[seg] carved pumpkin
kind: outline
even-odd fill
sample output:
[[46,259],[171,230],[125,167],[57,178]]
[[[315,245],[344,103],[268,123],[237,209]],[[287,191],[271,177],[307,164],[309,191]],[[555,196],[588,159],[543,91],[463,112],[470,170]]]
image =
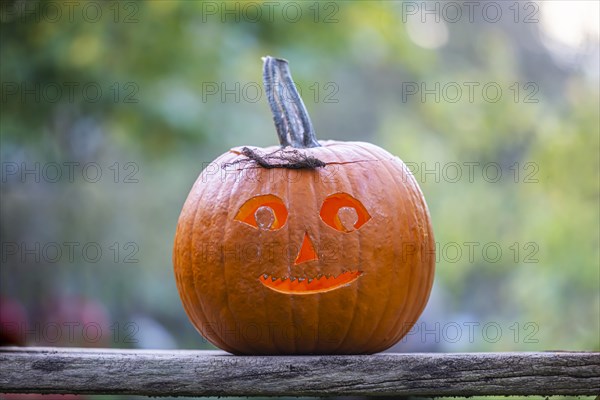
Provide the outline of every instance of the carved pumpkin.
[[434,267],[434,240],[426,203],[416,181],[401,160],[373,144],[358,142],[317,141],[305,108],[293,85],[286,60],[265,57],[264,81],[282,146],[263,149],[252,147],[234,148],[218,158],[201,173],[183,207],[177,227],[173,258],[177,285],[185,309],[191,321],[201,334],[216,346],[234,354],[358,354],[382,351],[400,340],[414,324],[425,306],[432,286]]

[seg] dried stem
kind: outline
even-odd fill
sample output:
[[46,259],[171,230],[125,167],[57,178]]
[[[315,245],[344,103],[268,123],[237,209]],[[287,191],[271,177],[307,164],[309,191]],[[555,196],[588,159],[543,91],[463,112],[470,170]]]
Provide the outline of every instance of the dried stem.
[[290,146],[297,148],[303,148],[320,147],[315,135],[313,127],[304,104],[296,88],[292,79],[287,61],[269,56],[264,57],[263,77],[266,93],[272,113],[280,143],[283,147]]

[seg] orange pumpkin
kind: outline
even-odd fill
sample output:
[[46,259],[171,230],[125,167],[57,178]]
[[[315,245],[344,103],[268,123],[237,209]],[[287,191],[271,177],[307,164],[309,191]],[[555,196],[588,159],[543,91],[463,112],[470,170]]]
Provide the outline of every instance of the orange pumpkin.
[[382,351],[400,340],[416,322],[428,299],[434,275],[434,239],[427,206],[417,183],[401,160],[373,144],[357,142],[317,141],[305,108],[295,89],[285,60],[265,57],[264,81],[282,146],[263,149],[252,147],[234,148],[218,158],[201,173],[184,204],[177,227],[173,257],[177,285],[185,310],[197,330],[214,345],[234,354],[361,354]]

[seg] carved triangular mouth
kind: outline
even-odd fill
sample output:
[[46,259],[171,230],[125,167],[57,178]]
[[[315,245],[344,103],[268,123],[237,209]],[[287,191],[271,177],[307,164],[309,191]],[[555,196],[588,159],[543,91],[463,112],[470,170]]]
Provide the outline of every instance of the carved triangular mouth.
[[326,292],[348,285],[357,279],[362,275],[362,271],[348,271],[342,273],[337,276],[325,275],[320,275],[314,278],[300,277],[284,277],[280,278],[274,277],[268,274],[264,274],[259,277],[259,281],[268,288],[281,293],[290,294],[310,294]]

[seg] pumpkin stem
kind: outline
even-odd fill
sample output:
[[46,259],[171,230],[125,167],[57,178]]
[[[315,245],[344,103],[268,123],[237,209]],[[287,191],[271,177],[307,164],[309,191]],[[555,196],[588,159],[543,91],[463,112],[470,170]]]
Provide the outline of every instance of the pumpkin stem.
[[275,58],[270,56],[267,56],[262,58],[264,63],[263,70],[263,78],[267,97],[272,112],[275,125],[281,146],[291,146],[295,148],[300,148],[321,147],[316,138],[315,132],[304,104],[292,79],[287,60]]

